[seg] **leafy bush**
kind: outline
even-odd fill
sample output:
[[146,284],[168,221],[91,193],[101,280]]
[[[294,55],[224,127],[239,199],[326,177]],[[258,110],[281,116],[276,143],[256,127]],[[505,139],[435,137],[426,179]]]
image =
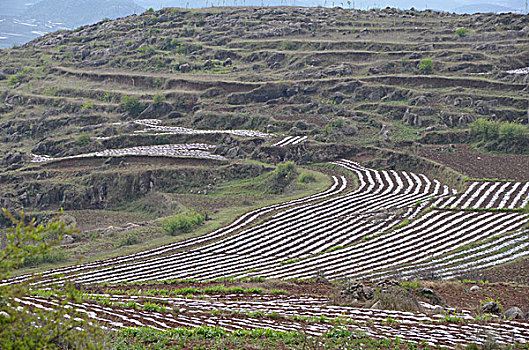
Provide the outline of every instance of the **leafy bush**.
[[10,76],[7,81],[10,86],[13,87],[15,85],[20,82],[19,77],[16,75],[12,75],[14,76]]
[[470,124],[471,134],[476,138],[487,141],[497,139],[499,135],[499,131],[500,123],[496,121],[491,121],[483,119],[478,119]]
[[433,72],[434,68],[434,62],[429,58],[425,58],[420,61],[418,67],[421,73],[425,74],[429,74]]
[[55,248],[41,254],[37,254],[26,257],[21,267],[33,267],[41,265],[47,263],[53,263],[66,261],[68,259],[68,255],[64,251],[60,249]]
[[192,231],[195,227],[201,224],[205,221],[205,216],[193,211],[190,211],[185,213],[181,213],[168,218],[164,221],[162,227],[165,233],[169,235],[174,236],[181,233],[188,233]]
[[500,124],[498,132],[498,138],[501,140],[520,140],[524,138],[528,134],[528,130],[526,126],[520,124],[508,122],[505,122]]
[[295,180],[298,174],[295,163],[291,161],[286,162],[278,164],[271,177],[268,188],[265,190],[269,193],[278,194],[284,192],[285,188]]
[[118,243],[118,247],[128,246],[133,245],[139,243],[139,240],[136,234],[129,233],[122,237]]
[[475,141],[481,142],[480,146],[481,146],[490,151],[501,151],[513,153],[525,153],[529,151],[529,129],[527,126],[512,122],[506,122],[492,121],[483,119],[479,119],[470,124],[471,138]]
[[137,98],[129,96],[123,96],[121,102],[121,107],[129,114],[133,116],[135,116],[139,114],[143,111],[144,106],[141,104]]
[[467,36],[468,30],[465,28],[458,28],[455,32],[456,35],[460,37],[464,37]]
[[300,174],[298,178],[298,182],[305,184],[313,182],[317,181],[316,180],[315,176],[311,173],[308,172],[304,172]]
[[150,56],[154,54],[155,52],[154,48],[151,47],[147,45],[146,46],[142,46],[136,50],[139,52]]

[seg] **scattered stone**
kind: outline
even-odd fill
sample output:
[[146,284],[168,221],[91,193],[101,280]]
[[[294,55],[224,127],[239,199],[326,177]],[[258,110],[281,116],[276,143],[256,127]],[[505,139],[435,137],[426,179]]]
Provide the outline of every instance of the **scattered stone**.
[[62,240],[61,243],[61,244],[66,245],[71,244],[76,240],[70,235],[64,235]]
[[319,270],[314,278],[313,277],[314,282],[319,283],[326,284],[330,284],[331,282],[325,276],[323,272],[324,271]]
[[191,66],[190,65],[186,63],[187,64],[183,64],[179,66],[179,71],[183,73],[186,73],[190,71],[191,70]]
[[501,318],[513,320],[511,319],[523,319],[526,317],[525,316],[521,309],[517,307],[511,307],[502,314]]
[[444,309],[439,305],[437,305],[431,310],[432,314],[442,314],[444,313]]
[[500,309],[499,305],[495,302],[489,302],[485,304],[484,304],[481,310],[485,313],[497,313],[501,310]]
[[373,299],[374,295],[374,290],[371,288],[362,284],[362,283],[355,281],[350,281],[345,284],[341,290],[340,294],[343,298],[347,300],[356,302],[357,301],[364,301]]

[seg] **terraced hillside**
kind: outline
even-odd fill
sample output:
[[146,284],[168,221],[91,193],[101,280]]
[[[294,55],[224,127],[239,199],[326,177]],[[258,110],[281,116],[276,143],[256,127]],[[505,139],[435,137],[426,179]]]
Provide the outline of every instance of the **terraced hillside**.
[[[20,48],[4,51],[1,61],[1,133],[4,170],[17,170],[32,160],[86,155],[90,157],[147,154],[210,157],[204,153],[168,152],[161,149],[137,153],[132,147],[166,144],[207,143],[218,159],[254,159],[266,162],[293,160],[299,163],[329,161],[356,154],[363,145],[389,148],[410,147],[423,143],[473,143],[466,126],[478,118],[527,124],[528,118],[527,71],[521,68],[528,66],[528,16],[506,15],[457,16],[445,13],[386,10],[364,12],[339,9],[269,8],[215,8],[188,11],[169,9],[78,28],[74,31],[47,35]],[[54,206],[37,196],[36,185],[28,180],[15,191],[10,187],[3,189],[2,205],[14,208],[22,206],[48,209]],[[59,187],[57,197],[63,200],[65,188],[52,174],[49,180]],[[460,37],[454,33],[457,27],[467,30]],[[104,198],[96,206],[109,207]],[[88,195],[74,190],[80,198]],[[434,66],[423,63],[430,59]]]
[[[22,207],[43,223],[62,207],[67,221],[82,230],[61,239],[59,249],[26,265],[2,285],[28,284],[32,293],[11,301],[30,310],[65,308],[78,311],[107,328],[146,327],[160,331],[156,337],[175,336],[162,330],[189,327],[214,326],[214,337],[258,335],[282,341],[281,346],[305,346],[308,339],[364,339],[407,341],[410,348],[444,346],[452,348],[495,341],[502,345],[528,346],[527,276],[510,276],[501,269],[525,271],[528,253],[529,152],[529,74],[529,16],[511,15],[468,15],[388,9],[368,11],[314,8],[242,8],[165,9],[44,36],[22,47],[2,51],[0,81],[0,205],[16,213]],[[519,281],[512,296],[487,278],[503,281]],[[523,307],[517,315],[502,320],[499,305]],[[474,279],[475,290],[460,282],[416,282],[417,280]],[[82,292],[64,303],[64,286],[71,283]],[[517,155],[491,154],[483,151],[510,152]],[[484,308],[493,301],[498,309]]]

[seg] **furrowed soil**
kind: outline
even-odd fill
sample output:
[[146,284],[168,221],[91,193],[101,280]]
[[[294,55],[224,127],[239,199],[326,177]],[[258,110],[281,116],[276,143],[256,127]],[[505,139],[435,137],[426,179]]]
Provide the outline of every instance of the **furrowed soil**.
[[472,178],[487,179],[507,179],[521,181],[529,181],[529,155],[517,155],[495,154],[479,152],[469,145],[458,145],[426,146],[420,147],[420,155],[424,157],[445,165],[466,175]]

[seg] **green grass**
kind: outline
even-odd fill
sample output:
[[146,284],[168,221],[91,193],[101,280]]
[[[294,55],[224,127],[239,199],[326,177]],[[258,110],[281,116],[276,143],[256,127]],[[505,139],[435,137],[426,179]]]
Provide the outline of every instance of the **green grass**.
[[203,326],[195,328],[176,328],[165,331],[160,331],[149,328],[129,328],[118,331],[117,335],[111,341],[112,347],[118,349],[143,349],[147,347],[151,349],[167,348],[170,344],[176,348],[186,348],[190,346],[195,349],[274,349],[278,348],[291,349],[313,348],[336,349],[386,349],[390,348],[411,349],[417,349],[415,344],[405,342],[398,338],[377,340],[371,338],[359,332],[351,331],[344,327],[336,327],[319,337],[312,337],[308,338],[300,332],[281,332],[268,329],[238,330],[230,333],[220,328]]

